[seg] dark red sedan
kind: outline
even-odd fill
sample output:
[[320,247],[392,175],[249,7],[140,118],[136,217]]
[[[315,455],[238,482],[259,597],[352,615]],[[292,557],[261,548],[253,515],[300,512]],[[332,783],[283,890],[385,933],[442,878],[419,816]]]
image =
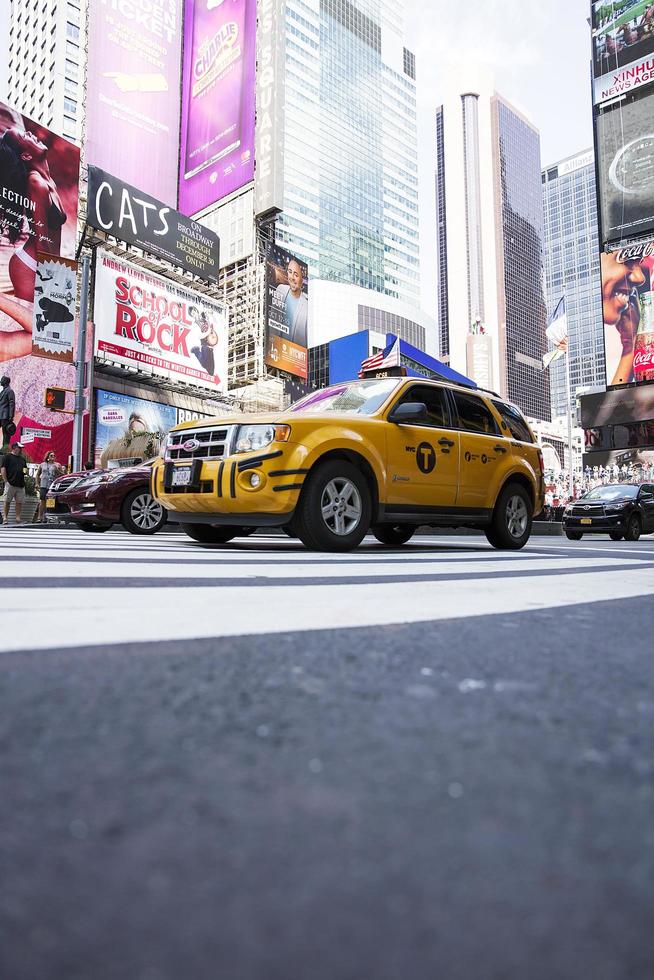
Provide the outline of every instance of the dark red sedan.
[[82,530],[90,532],[102,532],[108,530],[113,524],[120,523],[133,534],[148,535],[158,532],[166,522],[166,511],[153,497],[150,491],[150,475],[153,460],[133,466],[72,474],[61,477],[52,484],[46,499],[46,512],[59,520],[78,525]]

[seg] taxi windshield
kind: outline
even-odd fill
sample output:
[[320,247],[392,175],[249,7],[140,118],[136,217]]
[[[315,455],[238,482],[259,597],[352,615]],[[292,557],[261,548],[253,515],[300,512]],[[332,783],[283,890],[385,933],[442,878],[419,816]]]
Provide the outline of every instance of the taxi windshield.
[[291,412],[313,413],[317,414],[326,412],[370,415],[381,407],[397,386],[399,379],[372,379],[359,382],[349,382],[332,386],[307,395],[291,406]]

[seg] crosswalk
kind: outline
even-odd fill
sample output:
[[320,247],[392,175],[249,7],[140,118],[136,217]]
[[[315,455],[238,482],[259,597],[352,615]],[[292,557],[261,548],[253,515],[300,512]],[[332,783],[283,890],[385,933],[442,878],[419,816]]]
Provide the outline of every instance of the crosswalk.
[[527,548],[518,553],[496,552],[481,537],[417,536],[403,549],[389,549],[368,538],[357,551],[346,555],[311,554],[296,541],[277,534],[261,534],[236,540],[226,547],[203,546],[175,532],[142,539],[118,530],[91,536],[73,528],[6,528],[0,528],[0,584],[3,600],[3,631],[0,648],[7,650],[48,649],[173,640],[267,634],[471,618],[653,594],[654,590],[654,538],[627,545],[598,540],[575,545],[562,538],[533,538]]

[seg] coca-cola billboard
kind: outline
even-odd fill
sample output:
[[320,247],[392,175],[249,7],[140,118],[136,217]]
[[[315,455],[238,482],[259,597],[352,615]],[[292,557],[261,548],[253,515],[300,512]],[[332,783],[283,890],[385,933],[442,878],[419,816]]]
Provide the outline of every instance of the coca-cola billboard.
[[654,381],[654,278],[652,271],[654,264],[654,241],[644,241],[601,254],[601,275],[607,386]]

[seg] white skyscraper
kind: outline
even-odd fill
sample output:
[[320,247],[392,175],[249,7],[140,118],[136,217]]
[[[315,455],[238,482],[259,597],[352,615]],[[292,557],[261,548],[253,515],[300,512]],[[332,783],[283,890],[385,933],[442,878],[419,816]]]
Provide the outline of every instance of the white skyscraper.
[[481,72],[467,72],[450,83],[445,101],[437,110],[436,125],[436,187],[438,311],[440,354],[453,368],[509,398],[532,418],[550,418],[549,386],[540,361],[545,350],[546,311],[543,290],[543,227],[539,133],[524,115],[495,92],[491,76]]
[[10,0],[10,18],[7,75],[7,101],[12,107],[57,133],[79,143],[81,134],[83,81],[85,50],[85,0]]

